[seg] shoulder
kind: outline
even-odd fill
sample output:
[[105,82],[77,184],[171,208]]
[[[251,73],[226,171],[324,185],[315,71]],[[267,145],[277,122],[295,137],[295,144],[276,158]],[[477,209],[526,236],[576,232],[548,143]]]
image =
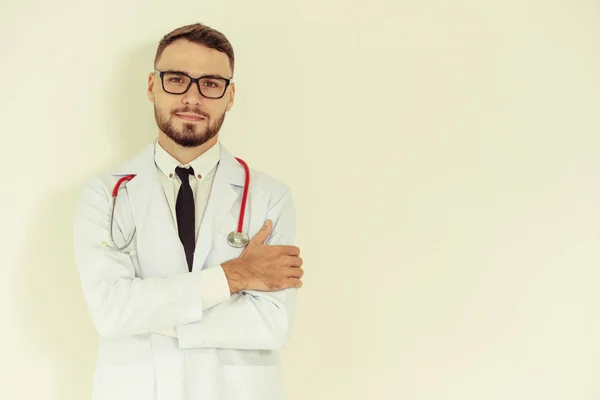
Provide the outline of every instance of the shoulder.
[[291,189],[290,185],[279,178],[263,171],[252,168],[250,168],[251,176],[251,183],[250,187],[263,193],[269,198],[269,209],[287,196],[291,196]]
[[109,170],[103,171],[92,176],[83,183],[81,197],[89,199],[91,197],[98,199],[102,198],[107,199],[111,198],[113,189],[119,180],[125,176],[133,174],[134,176],[147,167],[148,163],[152,161],[153,151],[153,144],[149,144],[140,150],[135,154],[119,164],[115,167]]

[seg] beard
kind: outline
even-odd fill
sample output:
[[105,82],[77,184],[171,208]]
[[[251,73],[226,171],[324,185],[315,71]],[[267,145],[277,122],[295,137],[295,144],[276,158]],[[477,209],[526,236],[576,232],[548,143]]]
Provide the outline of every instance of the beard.
[[172,118],[176,118],[175,116],[171,117],[159,111],[154,104],[155,120],[160,130],[166,134],[169,138],[182,147],[197,147],[205,143],[216,136],[220,130],[225,118],[225,112],[217,119],[213,122],[209,115],[201,111],[188,108],[177,110],[172,113],[195,113],[204,117],[207,125],[204,129],[199,130],[196,123],[183,123],[183,128],[179,129],[175,128],[172,122]]

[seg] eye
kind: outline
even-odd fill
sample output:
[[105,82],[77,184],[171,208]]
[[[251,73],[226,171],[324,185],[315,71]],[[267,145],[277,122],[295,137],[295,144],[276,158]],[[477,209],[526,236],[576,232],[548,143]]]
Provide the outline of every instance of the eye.
[[204,81],[203,82],[203,86],[205,86],[209,88],[219,88],[221,85],[219,81],[213,80],[206,80]]
[[164,82],[169,84],[172,85],[184,85],[188,83],[189,79],[189,78],[184,75],[176,73],[166,73],[164,76]]

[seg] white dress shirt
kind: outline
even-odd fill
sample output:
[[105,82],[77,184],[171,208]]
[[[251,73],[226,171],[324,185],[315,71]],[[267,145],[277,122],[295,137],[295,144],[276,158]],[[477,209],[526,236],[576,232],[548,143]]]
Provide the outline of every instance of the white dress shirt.
[[[205,212],[206,206],[213,182],[215,173],[220,159],[219,145],[215,145],[188,164],[182,165],[167,152],[160,144],[156,141],[155,161],[159,178],[163,187],[166,198],[170,208],[173,221],[177,232],[176,203],[177,195],[181,186],[181,181],[175,171],[176,167],[193,168],[195,174],[189,176],[189,182],[194,195],[195,211],[195,230],[197,239],[199,227]],[[230,298],[230,291],[228,282],[222,267],[218,266],[208,268],[202,271],[201,285],[203,308],[209,308]],[[207,244],[196,244],[201,246]]]

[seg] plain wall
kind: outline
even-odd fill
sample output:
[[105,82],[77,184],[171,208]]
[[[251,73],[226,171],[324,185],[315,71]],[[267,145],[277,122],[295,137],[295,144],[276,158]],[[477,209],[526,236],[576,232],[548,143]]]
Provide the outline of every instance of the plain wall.
[[291,185],[298,213],[298,239],[306,269],[292,340],[283,354],[288,399],[469,400],[588,400],[600,398],[600,290],[600,163],[599,159],[600,59],[600,4],[597,0],[314,1],[46,1],[0,0],[0,114],[2,190],[0,213],[3,227],[0,290],[0,399],[89,400],[97,337],[85,306],[72,253],[71,230],[73,209],[84,181],[124,160],[156,137],[157,130],[145,87],[158,41],[166,32],[188,23],[203,22],[225,33],[235,47],[237,96],[221,132],[221,140],[237,157]]

